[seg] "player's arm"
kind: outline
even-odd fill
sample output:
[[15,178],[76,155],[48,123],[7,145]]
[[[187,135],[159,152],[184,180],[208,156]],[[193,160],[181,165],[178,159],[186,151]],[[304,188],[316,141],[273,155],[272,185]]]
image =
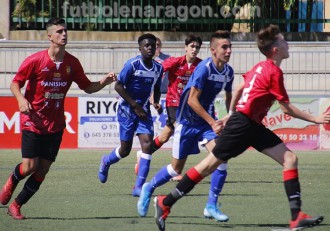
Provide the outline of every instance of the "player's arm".
[[229,112],[231,100],[232,100],[232,92],[227,92],[226,90],[225,95],[225,103],[227,112]]
[[191,87],[188,99],[188,104],[194,111],[197,114],[207,122],[212,128],[215,133],[219,133],[221,128],[221,125],[208,114],[202,106],[199,101],[200,95],[202,94],[202,90],[199,89],[194,87]]
[[330,112],[323,113],[323,114],[318,116],[314,116],[310,114],[308,114],[302,111],[289,102],[278,101],[282,110],[284,113],[296,118],[298,118],[307,121],[312,122],[317,124],[328,123],[330,122]]
[[31,104],[28,101],[21,92],[21,89],[18,83],[14,82],[12,82],[10,86],[10,89],[13,94],[18,102],[19,109],[21,113],[26,114],[28,114],[32,108]]
[[[163,111],[162,107],[159,102],[160,102],[161,92],[161,77],[157,80],[157,83],[155,85],[152,96],[153,99],[152,102],[151,102],[154,107],[157,111],[158,114],[161,114]],[[163,74],[160,75],[162,76]]]
[[232,98],[230,102],[230,105],[228,110],[229,114],[230,114],[235,111],[236,111],[236,106],[238,102],[242,95],[244,88],[244,86],[245,84],[243,80],[236,88],[233,94]]
[[137,115],[142,119],[147,119],[147,114],[141,106],[133,99],[130,96],[127,92],[123,85],[120,81],[116,81],[115,85],[115,89],[120,96],[132,107]]
[[228,114],[221,119],[223,126],[225,126],[231,114],[235,111],[236,111],[236,106],[238,102],[242,95],[244,87],[244,81],[243,80],[237,87],[232,95],[231,99],[229,103],[229,107],[227,107],[228,102],[226,100],[226,105],[228,112]]
[[110,72],[103,78],[99,81],[95,82],[91,82],[91,83],[88,87],[84,89],[85,92],[89,94],[97,92],[104,88],[106,86],[110,84],[115,81],[116,81],[117,77],[115,73],[111,72]]

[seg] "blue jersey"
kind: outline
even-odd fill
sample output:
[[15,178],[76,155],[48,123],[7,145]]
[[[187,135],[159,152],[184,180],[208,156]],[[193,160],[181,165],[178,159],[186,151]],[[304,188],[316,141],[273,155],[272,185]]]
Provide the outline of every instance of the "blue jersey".
[[214,101],[219,92],[223,89],[227,92],[231,92],[234,78],[234,73],[233,69],[230,65],[226,64],[221,72],[218,71],[214,65],[210,57],[199,63],[199,64],[190,78],[181,96],[180,101],[179,107],[177,111],[177,120],[180,124],[187,125],[202,125],[208,122],[195,113],[191,107],[187,103],[191,87],[194,87],[202,91],[199,100],[200,103],[203,107],[212,117],[216,119],[215,114]]
[[[150,106],[149,99],[155,87],[160,88],[161,84],[161,78],[163,74],[163,68],[161,64],[153,60],[152,59],[153,64],[152,68],[148,69],[144,65],[140,55],[131,59],[126,62],[118,77],[118,81],[122,83],[130,97],[138,103],[144,108],[146,112],[150,110]],[[121,98],[118,106],[130,108],[129,104]]]

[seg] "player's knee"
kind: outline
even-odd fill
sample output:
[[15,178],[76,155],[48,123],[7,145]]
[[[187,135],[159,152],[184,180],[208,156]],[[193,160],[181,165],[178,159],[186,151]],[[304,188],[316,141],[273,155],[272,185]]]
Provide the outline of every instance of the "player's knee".
[[284,167],[288,169],[297,168],[298,164],[298,157],[296,156],[297,155],[291,152],[289,152],[285,154],[284,159]]

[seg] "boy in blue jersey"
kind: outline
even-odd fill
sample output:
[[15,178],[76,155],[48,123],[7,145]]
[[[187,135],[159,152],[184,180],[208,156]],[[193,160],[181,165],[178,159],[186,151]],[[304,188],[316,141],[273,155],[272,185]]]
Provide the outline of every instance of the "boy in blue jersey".
[[[232,94],[232,85],[234,77],[234,73],[232,67],[227,64],[230,58],[231,52],[231,43],[229,31],[217,31],[211,36],[210,45],[212,56],[199,63],[189,80],[181,96],[176,120],[177,122],[174,133],[172,159],[171,164],[165,166],[147,183],[143,185],[140,197],[137,206],[138,212],[140,216],[146,216],[152,194],[156,188],[168,182],[171,178],[180,175],[189,154],[198,154],[200,151],[198,145],[199,142],[205,146],[208,151],[212,151],[215,145],[214,139],[219,135],[221,125],[215,116],[214,100],[221,90],[224,89],[226,96],[226,106],[228,111]],[[204,210],[204,217],[211,218],[223,222],[228,221],[228,217],[220,211],[217,205],[218,197],[221,191],[227,175],[227,165],[225,163],[220,165],[214,172],[211,179],[208,201]]]
[[142,151],[140,166],[137,176],[136,182],[132,192],[132,196],[139,196],[142,186],[145,181],[148,174],[151,160],[151,151],[153,138],[154,134],[153,123],[150,110],[150,103],[149,99],[152,92],[154,96],[154,106],[156,110],[161,108],[159,102],[161,94],[160,88],[161,86],[161,78],[163,74],[163,69],[161,64],[153,60],[156,48],[156,37],[151,34],[145,34],[140,36],[138,40],[140,55],[127,61],[119,75],[115,85],[115,89],[121,97],[118,105],[117,114],[117,118],[119,125],[120,140],[121,142],[120,147],[115,148],[109,155],[103,155],[101,159],[98,175],[99,179],[102,183],[106,183],[110,165],[117,163],[119,160],[128,156],[131,150],[133,142],[133,138],[136,132],[140,142]]

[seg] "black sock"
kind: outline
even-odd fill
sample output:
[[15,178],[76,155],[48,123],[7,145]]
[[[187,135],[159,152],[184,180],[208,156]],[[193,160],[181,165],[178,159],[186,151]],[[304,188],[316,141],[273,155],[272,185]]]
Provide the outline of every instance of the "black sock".
[[26,177],[24,176],[22,176],[20,172],[20,168],[22,164],[21,162],[20,164],[18,164],[15,168],[13,172],[12,179],[13,183],[17,185],[19,182],[20,181]]
[[297,178],[293,178],[295,179],[292,179],[284,181],[285,190],[288,198],[291,212],[292,220],[296,220],[296,219],[298,215],[301,210],[301,203],[302,205],[301,198],[301,193],[299,179]]
[[16,199],[16,201],[18,205],[22,205],[26,203],[39,189],[41,184],[42,184],[42,180],[38,179],[38,181],[35,177],[33,173],[28,179],[25,184],[22,190],[19,194]]
[[187,174],[185,174],[182,179],[177,185],[175,189],[169,194],[167,196],[162,203],[166,206],[170,206],[170,207],[178,200],[183,196],[191,191],[197,183],[190,179]]
[[158,145],[160,144],[157,136],[154,140],[153,140],[151,149],[152,153],[156,152],[159,148],[160,149],[161,146]]

